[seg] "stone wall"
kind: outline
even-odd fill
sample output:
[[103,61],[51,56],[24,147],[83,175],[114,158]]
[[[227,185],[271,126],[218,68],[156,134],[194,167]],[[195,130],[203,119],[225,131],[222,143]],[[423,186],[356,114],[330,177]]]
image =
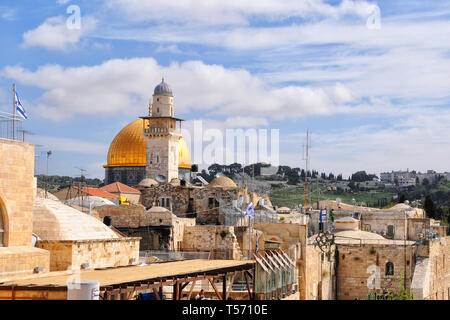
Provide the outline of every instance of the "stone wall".
[[[415,266],[416,246],[407,244],[406,249],[403,245],[396,243],[391,243],[386,240],[386,244],[379,244],[373,243],[367,244],[363,241],[359,244],[337,244],[338,253],[339,255],[337,276],[338,280],[337,287],[337,300],[350,300],[364,298],[371,293],[382,293],[383,289],[398,290],[400,286],[400,279],[402,276],[402,271],[406,270],[406,288],[410,288],[412,278]],[[394,275],[386,275],[386,263],[391,262],[394,266]]]
[[234,227],[202,225],[201,225],[199,226],[186,226],[182,245],[183,251],[205,251],[213,253],[211,259],[229,259],[240,260],[242,256],[238,242],[234,231]]
[[42,267],[42,272],[49,272],[50,251],[48,251],[33,247],[15,246],[13,247],[6,247],[0,248],[0,282],[8,281],[6,279],[29,275],[35,273],[35,267]]
[[232,201],[237,199],[245,193],[243,190],[227,190],[217,187],[208,188],[202,187],[186,187],[173,185],[169,183],[166,183],[151,187],[137,187],[141,192],[141,199],[142,203],[145,207],[149,207],[159,204],[161,198],[171,198],[172,211],[176,216],[184,217],[193,212],[197,220],[197,224],[219,224],[219,210],[216,202],[211,207],[209,199],[217,200],[221,206],[231,205]]
[[83,263],[89,263],[89,269],[135,265],[139,263],[139,242],[140,238],[118,238],[120,239],[97,240],[58,241],[56,240],[38,241],[37,247],[50,251],[50,271],[64,271],[68,269],[72,270],[76,270],[80,269]]
[[429,249],[430,275],[429,296],[423,298],[435,300],[449,300],[450,288],[450,236],[436,240],[429,241]]
[[0,210],[2,211],[5,223],[5,232],[3,244],[6,246],[31,246],[32,236],[33,207],[34,193],[34,146],[30,144],[11,140],[0,139]]
[[[394,228],[394,235],[392,239],[397,240],[404,240],[407,233],[408,226],[407,225],[408,216],[402,211],[375,211],[371,212],[366,210],[361,213],[360,220],[360,228],[364,231],[375,232],[384,236],[387,237],[388,230],[388,226],[392,225]],[[318,232],[319,215],[319,211],[314,211],[311,215],[311,225],[314,230]],[[334,211],[335,220],[346,217],[352,217],[353,212],[345,211]],[[327,222],[326,217],[323,222]],[[359,208],[357,208],[357,213]]]
[[136,228],[142,226],[147,226],[149,222],[148,221],[149,216],[146,212],[145,208],[141,205],[122,205],[118,206],[112,205],[107,205],[103,206],[100,206],[93,209],[95,215],[97,215],[102,222],[105,216],[110,216],[112,220],[112,225],[117,228],[128,227],[132,228]]
[[33,274],[36,267],[41,267],[43,272],[48,272],[49,268],[49,252],[32,246],[33,208],[33,202],[35,194],[36,182],[34,178],[34,146],[30,144],[11,140],[0,139],[0,228],[4,230],[0,235],[0,282],[7,278],[15,276],[21,276]]

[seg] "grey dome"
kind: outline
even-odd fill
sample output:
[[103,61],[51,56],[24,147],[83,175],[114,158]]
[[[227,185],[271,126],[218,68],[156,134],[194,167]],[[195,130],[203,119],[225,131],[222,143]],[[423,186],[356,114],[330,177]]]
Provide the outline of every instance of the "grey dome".
[[173,97],[172,90],[167,83],[164,82],[164,78],[163,78],[161,83],[156,86],[154,90],[154,95],[160,95],[169,96]]

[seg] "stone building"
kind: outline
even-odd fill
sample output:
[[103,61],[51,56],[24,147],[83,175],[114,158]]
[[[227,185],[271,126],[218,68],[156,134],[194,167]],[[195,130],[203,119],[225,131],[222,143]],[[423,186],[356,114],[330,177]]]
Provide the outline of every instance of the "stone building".
[[180,218],[173,214],[166,208],[155,206],[147,210],[140,204],[134,205],[108,206],[95,207],[94,214],[102,221],[107,217],[112,220],[109,223],[122,233],[128,236],[141,237],[140,248],[141,251],[150,250],[158,250],[162,249],[166,250],[179,251],[181,250],[186,227],[195,225],[195,219],[189,218]]
[[180,217],[195,217],[198,224],[219,224],[219,207],[231,206],[233,201],[237,200],[241,197],[249,196],[247,189],[240,189],[229,177],[216,177],[212,182],[205,187],[193,186],[189,184],[184,186],[177,183],[158,183],[152,179],[150,184],[139,184],[136,188],[140,190],[142,195],[141,198],[142,204],[146,207],[150,207],[154,205],[161,206],[171,210],[176,215]]
[[110,184],[102,187],[100,189],[116,196],[119,197],[127,199],[128,202],[133,203],[135,204],[140,202],[140,191],[136,189],[126,185],[120,182],[114,182]]
[[34,162],[34,146],[27,143],[9,140],[0,139],[0,192],[0,281],[7,278],[24,276],[38,272],[48,272],[50,267],[50,252],[33,246],[32,242],[33,222],[33,202],[35,195]]
[[33,233],[39,237],[36,246],[50,252],[50,271],[58,271],[101,268],[134,265],[138,263],[139,257],[139,237],[124,237],[93,217],[57,201],[37,197],[34,202],[33,215]]

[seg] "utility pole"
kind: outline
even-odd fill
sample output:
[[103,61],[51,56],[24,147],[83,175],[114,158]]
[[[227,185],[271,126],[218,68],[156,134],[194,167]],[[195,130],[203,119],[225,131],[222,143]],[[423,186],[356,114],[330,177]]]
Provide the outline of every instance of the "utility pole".
[[[309,158],[309,149],[311,148],[310,143],[309,133],[309,129],[307,129],[306,136],[306,147],[304,151],[305,169],[305,183],[304,205],[305,209],[307,205],[308,193],[308,178]],[[312,173],[311,176],[312,178]]]

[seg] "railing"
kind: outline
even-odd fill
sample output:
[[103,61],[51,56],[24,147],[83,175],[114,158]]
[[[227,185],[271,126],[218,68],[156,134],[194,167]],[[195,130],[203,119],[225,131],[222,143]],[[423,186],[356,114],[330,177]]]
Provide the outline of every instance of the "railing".
[[147,134],[152,134],[156,135],[163,134],[167,134],[169,133],[169,129],[166,127],[151,127],[153,128],[148,128],[144,129],[144,133]]
[[191,251],[193,252],[183,251],[175,251],[153,250],[148,250],[146,251],[140,251],[139,256],[140,254],[140,263],[146,263],[148,258],[155,257],[156,262],[161,261],[175,261],[183,260],[206,259],[210,259],[210,252],[197,252]]
[[25,132],[22,128],[22,119],[16,116],[13,122],[13,115],[9,113],[4,112],[0,112],[0,138],[5,139],[21,141],[24,141],[25,136]]

